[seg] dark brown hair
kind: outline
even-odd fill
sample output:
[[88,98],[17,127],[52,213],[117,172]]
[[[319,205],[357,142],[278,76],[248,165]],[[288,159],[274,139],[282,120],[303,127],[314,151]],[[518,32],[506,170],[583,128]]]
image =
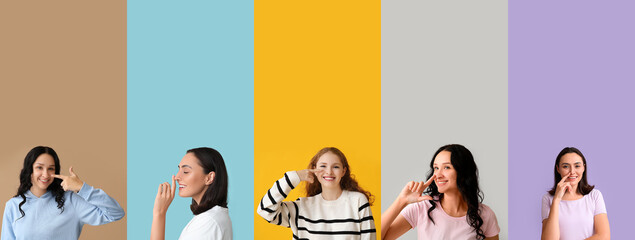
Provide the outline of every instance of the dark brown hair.
[[[52,156],[55,166],[55,174],[60,174],[60,160],[56,152],[52,148],[45,146],[37,146],[30,150],[25,157],[23,167],[19,175],[20,183],[17,193],[14,197],[20,196],[23,200],[19,203],[19,210],[21,214],[21,218],[25,216],[25,213],[21,207],[27,202],[26,193],[32,186],[31,178],[33,173],[33,165],[40,155],[45,154]],[[50,191],[55,198],[57,204],[57,208],[64,212],[64,191],[61,185],[62,180],[58,178],[54,178],[51,184],[47,187],[47,191]]]
[[194,215],[197,215],[206,211],[216,206],[227,208],[228,182],[228,177],[226,167],[222,156],[217,150],[207,147],[199,147],[187,151],[187,153],[193,153],[198,160],[199,165],[203,168],[203,173],[208,174],[211,172],[215,172],[215,176],[213,182],[207,189],[203,195],[199,204],[193,198],[190,208]]
[[594,189],[594,185],[589,185],[587,181],[587,170],[588,170],[585,158],[581,151],[574,147],[565,147],[557,156],[554,168],[554,184],[551,190],[548,191],[549,194],[553,196],[555,193],[557,186],[557,184],[561,181],[562,177],[560,175],[558,171],[558,167],[561,159],[565,154],[572,153],[579,155],[582,159],[584,167],[584,171],[581,179],[579,183],[578,182],[577,192],[583,195],[587,195],[589,193]]
[[[368,199],[370,206],[374,201],[374,196],[370,192],[365,190],[359,186],[358,182],[354,179],[354,175],[350,174],[351,170],[350,166],[344,154],[338,149],[334,147],[325,147],[317,152],[312,158],[308,166],[308,169],[312,169],[316,168],[317,161],[320,157],[329,152],[337,155],[346,171],[340,182],[340,186],[342,190],[354,191],[359,192],[365,195]],[[313,183],[308,183],[307,181],[306,188],[307,196],[309,197],[314,196],[322,192],[322,187],[319,181],[313,181]]]

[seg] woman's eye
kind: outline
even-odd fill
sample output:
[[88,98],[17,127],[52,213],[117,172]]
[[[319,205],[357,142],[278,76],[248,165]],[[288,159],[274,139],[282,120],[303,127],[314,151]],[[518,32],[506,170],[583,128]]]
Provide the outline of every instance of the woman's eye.
[[341,168],[339,166],[335,166],[334,168]]
[[42,170],[42,167],[36,167],[36,169],[41,170]]
[[434,167],[434,170],[438,170],[439,168],[438,167]]
[[446,166],[445,169],[450,169],[450,167]]
[[565,166],[562,167],[565,168],[565,169],[569,167],[565,165]]

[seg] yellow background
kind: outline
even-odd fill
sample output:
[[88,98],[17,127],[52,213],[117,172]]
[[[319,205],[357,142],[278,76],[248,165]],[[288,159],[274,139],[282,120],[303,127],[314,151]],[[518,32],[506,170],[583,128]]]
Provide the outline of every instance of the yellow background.
[[[254,59],[255,83],[254,141],[255,161],[254,188],[255,239],[291,239],[292,234],[290,229],[270,224],[255,212],[260,200],[275,181],[283,176],[285,171],[305,169],[312,156],[323,147],[331,146],[339,148],[347,157],[353,174],[363,188],[370,191],[376,198],[371,209],[375,219],[378,238],[380,233],[381,153],[381,82],[381,36],[380,1],[255,1]],[[304,184],[300,184],[285,201],[291,201],[305,195]]]

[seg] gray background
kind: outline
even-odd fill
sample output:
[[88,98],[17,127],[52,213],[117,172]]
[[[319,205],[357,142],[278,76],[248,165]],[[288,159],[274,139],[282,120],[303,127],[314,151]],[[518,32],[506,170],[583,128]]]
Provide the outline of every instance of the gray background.
[[[382,201],[382,213],[389,207],[405,184],[410,180],[422,181],[429,169],[428,165],[434,152],[442,145],[456,143],[464,145],[473,153],[480,171],[480,185],[485,196],[484,203],[492,208],[496,214],[501,230],[499,239],[507,239],[508,221],[508,169],[507,158],[508,154],[507,45],[507,1],[498,0],[482,2],[382,1]],[[416,239],[416,231],[411,230],[400,239]]]

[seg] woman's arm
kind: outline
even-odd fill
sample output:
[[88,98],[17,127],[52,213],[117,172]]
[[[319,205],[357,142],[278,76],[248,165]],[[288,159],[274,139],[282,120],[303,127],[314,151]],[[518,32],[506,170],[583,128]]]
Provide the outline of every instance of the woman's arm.
[[400,194],[390,207],[382,214],[381,221],[381,239],[395,239],[402,235],[412,228],[405,218],[399,214],[408,204],[432,199],[428,196],[421,196],[424,190],[431,184],[435,177],[434,175],[426,182],[409,182],[402,190]]
[[174,198],[176,185],[175,184],[175,178],[176,177],[172,176],[172,185],[166,182],[159,185],[157,196],[156,195],[153,211],[153,219],[151,229],[151,240],[165,240],[165,227],[167,208],[168,210],[169,206]]
[[560,239],[559,218],[559,206],[563,196],[566,191],[571,190],[571,184],[564,181],[569,177],[570,174],[565,177],[563,177],[556,187],[556,191],[553,198],[552,202],[550,206],[550,210],[549,214],[547,218],[543,220],[542,233],[541,240],[556,240]]
[[362,232],[361,237],[362,240],[377,240],[374,218],[371,211],[370,205],[367,199],[363,198],[364,201],[361,204],[358,211],[360,215],[359,216],[362,221],[360,224],[360,228]]
[[1,240],[14,240],[16,239],[15,234],[13,230],[12,223],[14,222],[12,210],[10,206],[10,202],[6,202],[5,208],[2,221]]
[[91,225],[100,225],[119,220],[124,217],[125,213],[123,209],[116,200],[106,194],[103,190],[94,188],[91,186],[83,182],[74,172],[72,167],[69,168],[70,176],[58,175],[54,175],[55,178],[59,178],[63,180],[61,185],[65,191],[73,191],[69,195],[68,201],[73,205],[80,222]]
[[257,208],[257,213],[270,223],[286,227],[290,227],[289,223],[289,219],[294,217],[296,213],[290,211],[295,211],[292,205],[290,207],[288,202],[282,202],[292,190],[299,185],[300,181],[306,181],[313,182],[313,174],[311,170],[305,169],[306,170],[294,171],[290,171],[284,174],[284,177],[276,181],[273,185],[262,198]]
[[601,213],[603,214],[598,214],[594,216],[594,226],[595,234],[585,240],[610,240],[610,231],[608,218],[606,213]]

